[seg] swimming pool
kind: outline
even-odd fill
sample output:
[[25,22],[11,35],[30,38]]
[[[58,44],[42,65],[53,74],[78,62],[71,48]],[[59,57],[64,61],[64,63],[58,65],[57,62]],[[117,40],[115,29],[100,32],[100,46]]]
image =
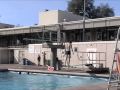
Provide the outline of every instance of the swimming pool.
[[83,86],[87,84],[88,85],[89,83],[89,85],[93,84],[102,83],[106,81],[103,79],[98,78],[86,77],[75,76],[59,75],[37,74],[21,74],[21,75],[17,73],[13,72],[0,72],[0,90],[56,90],[64,88],[68,88],[78,86]]

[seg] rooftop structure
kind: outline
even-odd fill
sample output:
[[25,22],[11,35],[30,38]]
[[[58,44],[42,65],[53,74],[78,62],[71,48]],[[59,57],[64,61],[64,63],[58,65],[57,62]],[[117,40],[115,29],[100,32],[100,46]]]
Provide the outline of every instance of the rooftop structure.
[[0,29],[5,28],[13,28],[14,26],[14,25],[2,23],[0,23]]
[[55,10],[49,11],[50,10],[42,12],[39,14],[39,25],[44,25],[57,24],[64,22],[74,21],[78,20],[82,20],[84,18],[82,16],[76,15],[71,12],[63,11],[59,10]]

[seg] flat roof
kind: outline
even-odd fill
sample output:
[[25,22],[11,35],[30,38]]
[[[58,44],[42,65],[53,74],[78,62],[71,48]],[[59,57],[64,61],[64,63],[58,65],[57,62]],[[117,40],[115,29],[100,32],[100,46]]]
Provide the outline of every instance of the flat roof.
[[[83,29],[83,20],[79,20],[77,21],[63,22],[63,23],[48,25],[44,26],[46,25],[36,25],[32,26],[20,27],[8,28],[0,29],[0,35],[7,35],[16,34],[29,33],[42,32],[44,30],[49,30],[56,31],[61,28],[59,26],[63,27],[62,28],[62,30],[68,30],[79,29]],[[94,28],[103,27],[118,26],[119,28],[120,24],[120,17],[105,17],[107,18],[103,18],[89,19],[85,20],[85,28]]]

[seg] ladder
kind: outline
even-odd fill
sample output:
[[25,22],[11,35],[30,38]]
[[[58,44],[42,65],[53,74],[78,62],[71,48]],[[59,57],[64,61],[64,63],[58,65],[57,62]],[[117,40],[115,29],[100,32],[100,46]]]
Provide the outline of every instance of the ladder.
[[116,87],[117,90],[120,90],[120,73],[116,72],[115,69],[117,67],[118,63],[116,59],[116,55],[118,51],[118,43],[119,39],[120,27],[119,28],[117,32],[117,37],[115,47],[114,55],[112,64],[112,68],[111,68],[109,77],[107,90],[110,90],[110,88]]

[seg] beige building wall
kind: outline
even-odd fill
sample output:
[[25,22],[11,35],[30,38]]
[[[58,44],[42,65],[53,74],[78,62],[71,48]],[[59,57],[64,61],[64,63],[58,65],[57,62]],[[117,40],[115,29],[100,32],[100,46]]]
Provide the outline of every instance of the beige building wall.
[[[81,51],[82,52],[86,52],[91,49],[95,50],[97,52],[102,52],[106,53],[106,58],[105,58],[105,54],[101,54],[100,57],[101,60],[104,59],[102,60],[106,59],[107,60],[106,65],[106,66],[111,68],[113,58],[114,54],[115,45],[115,41],[102,41],[98,42],[76,42],[74,43],[73,41],[72,46],[73,52],[71,52],[71,60],[70,65],[74,67],[82,67],[81,63],[86,64],[87,62],[88,61],[84,61],[83,58],[84,56],[84,59],[88,59],[88,55],[86,54],[82,55]],[[41,60],[40,62],[42,66],[43,64],[43,52],[47,53],[46,54],[46,60],[51,60],[51,49],[49,48],[42,48],[42,45],[40,44],[30,44],[28,49],[24,50],[24,57],[28,59],[32,62],[36,64],[38,64],[37,60],[38,54],[41,56]],[[59,60],[63,60],[62,61],[64,65],[66,58],[65,52],[65,49],[58,49],[57,53],[58,55]],[[98,54],[95,54],[95,58],[98,59],[99,59],[99,58]],[[77,47],[77,53],[75,50]],[[119,45],[118,47],[120,47],[120,42]],[[85,67],[85,65],[82,66]],[[103,64],[105,64],[104,62]]]
[[76,15],[72,13],[65,11],[57,10],[53,10],[51,11],[45,11],[40,13],[39,16],[39,25],[46,25],[57,24],[62,22],[66,22],[73,21],[81,20],[84,18],[78,15]]
[[[73,52],[71,52],[71,58],[70,65],[74,67],[79,67],[83,68],[82,67],[87,67],[84,65],[82,66],[82,64],[84,64],[89,63],[85,60],[83,60],[83,57],[88,60],[88,55],[86,54],[82,55],[81,51],[82,52],[86,52],[89,50],[87,49],[92,49],[96,51],[97,52],[102,52],[106,53],[106,58],[105,58],[105,54],[101,54],[100,57],[101,60],[106,59],[107,60],[106,65],[107,67],[111,68],[114,54],[115,45],[115,41],[103,41],[99,42],[78,42],[80,43],[75,42],[75,44],[73,41],[72,46]],[[14,50],[14,58],[17,58],[16,61],[18,60],[19,63],[23,58],[23,57],[25,58],[26,58],[32,62],[37,65],[38,64],[37,60],[38,54],[42,57],[41,58],[40,64],[43,65],[43,52],[47,53],[46,54],[46,60],[51,60],[51,49],[49,48],[42,48],[42,45],[40,44],[30,44],[28,48],[29,49],[23,50]],[[65,63],[66,57],[65,53],[65,49],[58,49],[57,54],[57,55],[60,61],[61,59],[64,65]],[[3,61],[1,62],[8,63],[8,55],[7,57],[5,56],[9,54],[8,53],[8,52],[4,50],[4,52],[0,50],[0,54],[1,52],[4,54],[0,55],[0,59]],[[98,54],[95,54],[96,59],[99,60],[99,58]],[[120,42],[118,46],[119,48],[120,46]],[[75,50],[77,47],[77,53]],[[105,65],[104,61],[103,64]],[[23,56],[22,58],[22,54]]]
[[57,24],[58,22],[58,13],[55,9],[55,11],[45,11],[40,13],[39,16],[39,25],[44,25]]
[[40,64],[43,65],[43,52],[47,53],[46,54],[46,59],[49,60],[51,59],[51,52],[50,54],[51,50],[52,49],[46,48],[42,48],[42,44],[31,44],[28,46],[28,50],[25,51],[25,58],[26,58],[31,61],[37,65],[38,63],[37,58],[39,54],[41,57],[41,59]]

